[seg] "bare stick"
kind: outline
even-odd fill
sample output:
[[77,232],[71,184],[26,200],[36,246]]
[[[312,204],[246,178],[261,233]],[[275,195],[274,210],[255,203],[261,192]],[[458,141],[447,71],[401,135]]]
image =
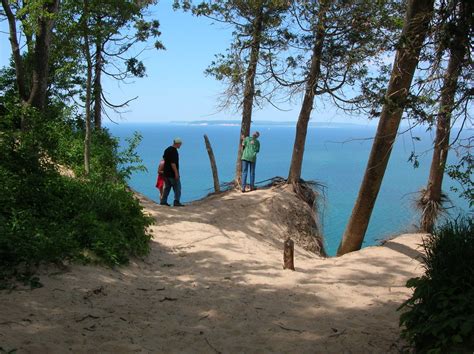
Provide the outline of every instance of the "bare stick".
[[284,261],[283,269],[289,269],[294,271],[295,270],[294,265],[294,242],[290,239],[292,238],[288,238],[284,243],[283,261]]
[[208,138],[206,134],[205,133],[204,138],[206,147],[209,157],[213,176],[214,188],[215,192],[220,192],[220,186],[219,182],[217,169],[215,159],[211,145]]

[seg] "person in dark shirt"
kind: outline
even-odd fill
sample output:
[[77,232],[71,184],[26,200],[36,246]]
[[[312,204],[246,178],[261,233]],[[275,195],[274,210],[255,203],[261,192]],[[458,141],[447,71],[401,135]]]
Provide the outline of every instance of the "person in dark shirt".
[[181,191],[181,186],[179,170],[179,155],[178,150],[182,144],[182,140],[179,138],[175,138],[173,141],[173,145],[164,150],[163,158],[165,162],[164,167],[165,188],[164,189],[163,195],[160,201],[160,205],[170,206],[167,201],[171,188],[173,188],[174,196],[174,206],[179,207],[184,205],[180,203]]

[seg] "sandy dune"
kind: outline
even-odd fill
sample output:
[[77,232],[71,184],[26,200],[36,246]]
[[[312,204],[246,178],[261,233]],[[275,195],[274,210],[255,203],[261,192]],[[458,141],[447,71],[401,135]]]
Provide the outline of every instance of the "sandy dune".
[[282,269],[282,239],[289,230],[271,214],[272,203],[281,203],[290,194],[284,189],[269,189],[244,194],[233,192],[196,202],[183,208],[160,207],[142,197],[141,202],[156,221],[153,231],[152,251],[147,258],[115,270],[90,266],[73,266],[66,271],[50,268],[41,270],[42,289],[0,292],[0,352],[16,349],[18,353],[251,353],[274,352],[297,353],[398,353],[404,345],[399,336],[397,307],[411,294],[405,286],[406,279],[421,274],[422,268],[417,260],[421,253],[417,248],[423,235],[415,234],[401,236],[380,247],[370,247],[342,257],[322,259],[297,246],[295,257],[296,272]]

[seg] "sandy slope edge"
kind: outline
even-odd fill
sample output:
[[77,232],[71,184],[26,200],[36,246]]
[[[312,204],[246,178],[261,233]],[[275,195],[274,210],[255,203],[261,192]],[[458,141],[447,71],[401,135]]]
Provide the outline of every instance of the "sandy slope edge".
[[74,266],[65,273],[52,268],[42,270],[41,280],[45,287],[31,291],[0,292],[0,347],[4,350],[18,349],[18,353],[112,352],[117,353],[140,352],[259,353],[263,352],[324,353],[398,352],[403,345],[399,338],[397,307],[411,294],[404,284],[408,278],[421,274],[422,270],[417,259],[420,255],[421,234],[402,235],[388,242],[382,247],[372,247],[338,258],[320,258],[300,247],[296,249],[296,272],[282,270],[281,238],[287,233],[286,222],[277,222],[270,214],[272,205],[286,199],[285,191],[271,189],[244,194],[232,192],[194,203],[184,208],[160,207],[141,196],[141,202],[157,222],[153,229],[152,253],[145,259],[116,270],[87,266]]

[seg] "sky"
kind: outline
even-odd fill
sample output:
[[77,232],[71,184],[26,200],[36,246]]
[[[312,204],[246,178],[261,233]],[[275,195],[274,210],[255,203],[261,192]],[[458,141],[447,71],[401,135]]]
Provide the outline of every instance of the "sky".
[[[219,111],[217,107],[219,96],[225,87],[212,77],[206,77],[204,71],[214,59],[216,54],[225,53],[231,42],[231,27],[217,23],[203,17],[196,17],[182,11],[173,11],[172,6],[173,0],[162,0],[148,9],[148,19],[156,19],[160,20],[161,40],[165,47],[166,51],[146,50],[140,57],[146,67],[146,78],[135,78],[127,83],[104,79],[103,85],[104,91],[111,102],[118,104],[137,96],[136,100],[132,101],[122,114],[110,113],[112,121],[132,123],[207,120],[241,120],[241,113],[234,110]],[[313,110],[311,119],[315,122],[354,123],[366,125],[376,125],[378,120],[368,120],[364,117],[347,116],[344,112],[336,110],[331,104],[318,101]],[[297,101],[284,107],[285,111],[281,111],[269,105],[260,110],[255,107],[252,121],[297,121],[301,102]],[[0,66],[7,65],[11,54],[11,50],[8,38],[8,27],[5,20],[0,25]]]
[[[225,53],[231,42],[231,28],[222,23],[215,23],[204,17],[194,17],[189,13],[172,10],[172,0],[163,0],[149,9],[150,17],[159,19],[162,35],[160,39],[166,48],[165,51],[148,50],[142,57],[147,70],[147,77],[135,80],[133,84],[126,85],[108,82],[106,90],[119,101],[136,96],[140,97],[130,105],[130,112],[122,116],[129,122],[156,122],[206,120],[241,120],[240,112],[233,110],[221,111],[217,108],[219,96],[225,87],[212,77],[206,77],[204,71],[214,59],[216,54]],[[285,107],[285,112],[269,107],[254,111],[253,120],[296,121],[299,113],[299,105]],[[312,117],[318,121],[345,121],[347,118],[326,107],[314,113]],[[367,121],[358,119],[358,123]]]
[[[160,39],[166,48],[166,51],[147,50],[140,56],[147,69],[145,78],[136,78],[125,84],[105,79],[103,87],[111,102],[120,103],[138,96],[120,116],[111,111],[110,116],[114,121],[131,123],[206,120],[241,120],[241,113],[234,110],[221,111],[217,108],[219,95],[223,90],[223,85],[212,77],[206,77],[204,71],[214,59],[215,54],[224,53],[231,41],[231,27],[201,17],[197,18],[188,13],[172,10],[172,0],[163,0],[148,9],[149,17],[160,21],[160,29],[162,33]],[[267,120],[274,121],[296,121],[299,113],[299,101],[287,106],[283,112],[270,106],[254,110],[253,121]],[[363,124],[370,124],[364,119],[357,119],[352,116],[348,117],[326,104],[314,110],[312,120],[319,122],[347,122]],[[4,20],[0,25],[0,66],[7,65],[11,54],[7,24]]]

